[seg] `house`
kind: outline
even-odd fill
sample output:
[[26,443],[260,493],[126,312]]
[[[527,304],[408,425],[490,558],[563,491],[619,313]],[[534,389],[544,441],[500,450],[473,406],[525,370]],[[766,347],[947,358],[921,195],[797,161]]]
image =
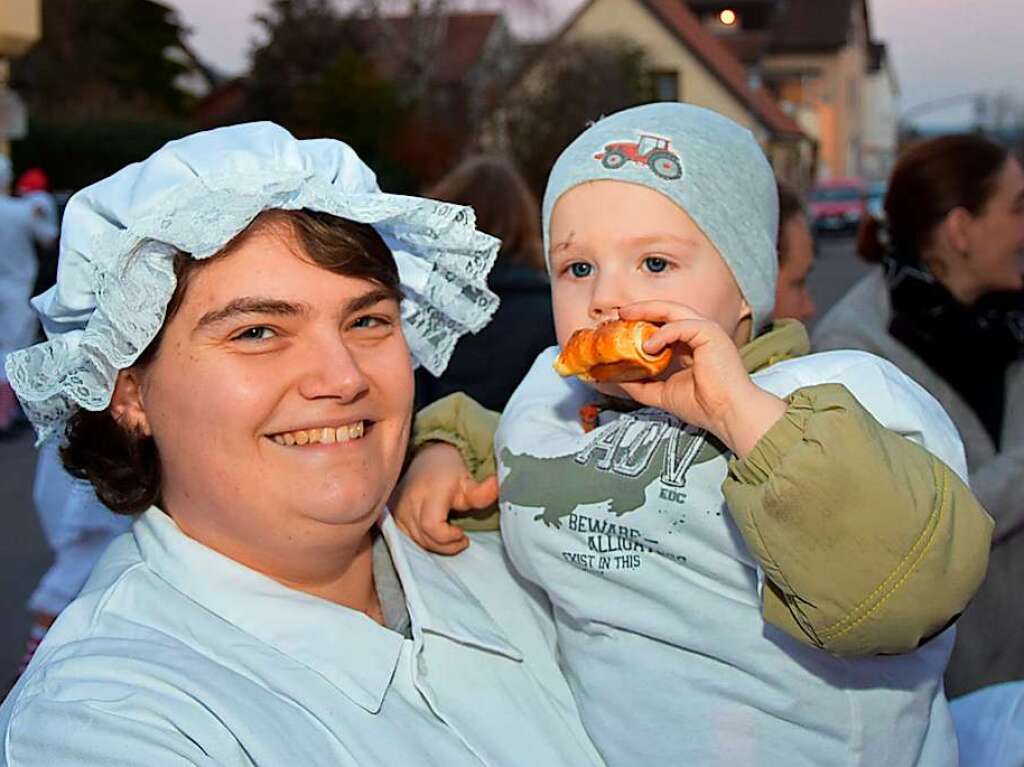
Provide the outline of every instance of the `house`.
[[[679,101],[699,105],[718,111],[751,130],[763,146],[779,175],[804,189],[812,176],[815,151],[814,143],[795,120],[778,105],[772,94],[751,77],[741,61],[684,3],[677,0],[588,0],[567,22],[549,45],[550,49],[562,42],[571,43],[598,40],[621,39],[643,50],[649,70],[652,96],[659,100]],[[543,49],[529,65],[518,81],[525,88],[533,79],[544,77],[545,55]]]
[[899,93],[898,84],[889,60],[886,45],[874,42],[871,46],[867,80],[865,84],[863,139],[861,158],[862,162],[861,174],[868,180],[881,181],[887,179],[895,162],[898,151],[899,127],[898,99]]
[[884,176],[887,171],[885,154],[895,142],[894,128],[896,88],[885,50],[873,40],[867,0],[690,0],[690,5],[706,29],[713,32],[778,99],[803,129],[817,140],[819,151],[819,176]]
[[448,120],[475,125],[491,107],[495,96],[519,67],[518,47],[502,14],[489,12],[451,12],[453,13],[374,17],[350,21],[351,27],[362,40],[361,47],[374,64],[377,72],[386,79],[409,83],[418,97],[424,97],[441,122]]
[[9,75],[9,60],[27,52],[40,38],[42,22],[40,0],[1,0],[0,5],[0,154],[9,155],[9,139],[21,137],[26,127],[25,108],[18,95],[7,87]]

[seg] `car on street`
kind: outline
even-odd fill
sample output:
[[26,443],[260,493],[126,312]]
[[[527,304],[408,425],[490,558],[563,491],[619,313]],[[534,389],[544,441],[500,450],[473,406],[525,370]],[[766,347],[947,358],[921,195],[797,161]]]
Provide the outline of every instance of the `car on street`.
[[822,181],[812,191],[810,197],[810,211],[812,226],[817,234],[854,232],[859,226],[867,211],[867,195],[868,189],[866,184],[861,178],[835,178]]

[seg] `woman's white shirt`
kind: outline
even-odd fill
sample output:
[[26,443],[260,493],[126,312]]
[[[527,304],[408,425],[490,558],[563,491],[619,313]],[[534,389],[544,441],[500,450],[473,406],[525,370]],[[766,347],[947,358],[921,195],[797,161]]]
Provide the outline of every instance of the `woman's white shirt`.
[[0,709],[3,750],[0,764],[16,767],[31,765],[379,765],[383,764],[492,765],[593,765],[602,763],[583,729],[571,695],[557,664],[554,631],[546,602],[510,572],[496,535],[475,535],[468,551],[455,558],[439,558],[421,551],[385,517],[381,528],[404,591],[412,627],[411,640],[379,625],[363,614],[288,588],[186,537],[166,514],[153,507],[111,546],[79,598],[67,608],[36,654],[33,663]]

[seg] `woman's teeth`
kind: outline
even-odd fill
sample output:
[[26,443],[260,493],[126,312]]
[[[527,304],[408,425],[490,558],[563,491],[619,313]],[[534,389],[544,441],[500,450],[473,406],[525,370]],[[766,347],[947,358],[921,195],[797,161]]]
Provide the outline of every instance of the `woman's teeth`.
[[281,445],[289,446],[296,445],[304,446],[310,444],[329,444],[345,442],[363,437],[364,433],[364,421],[359,421],[354,423],[337,427],[325,427],[306,430],[301,430],[273,435],[274,441]]

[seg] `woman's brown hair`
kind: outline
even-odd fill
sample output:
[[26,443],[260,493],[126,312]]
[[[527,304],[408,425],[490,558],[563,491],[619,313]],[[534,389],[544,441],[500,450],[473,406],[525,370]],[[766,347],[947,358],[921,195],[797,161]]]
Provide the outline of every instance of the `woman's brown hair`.
[[883,242],[882,223],[870,215],[863,221],[857,236],[857,251],[862,258],[873,263],[881,262],[887,253],[904,262],[915,264],[920,263],[921,255],[929,246],[935,230],[951,211],[961,207],[974,215],[981,214],[995,192],[999,174],[1009,158],[1009,151],[984,137],[973,135],[950,135],[922,141],[909,147],[899,158],[890,178],[884,204],[887,243]]
[[[364,279],[383,288],[400,301],[401,292],[397,267],[390,250],[374,227],[320,212],[271,210],[261,214],[214,256],[200,261],[182,252],[173,257],[177,284],[165,313],[164,328],[181,307],[190,282],[206,265],[229,254],[255,233],[290,231],[298,242],[304,255],[326,270],[338,274]],[[118,424],[108,409],[96,412],[78,408],[71,416],[66,427],[66,442],[60,451],[64,465],[71,475],[90,482],[100,500],[114,512],[125,514],[138,513],[159,502],[162,482],[159,456],[153,437],[128,430]],[[146,366],[157,355],[163,334],[162,329],[135,362],[137,366]]]
[[505,263],[527,266],[542,271],[546,269],[540,232],[540,214],[537,200],[520,174],[509,160],[493,155],[478,155],[466,159],[436,184],[424,193],[427,197],[473,207],[479,229],[500,239],[502,243],[499,258]]

